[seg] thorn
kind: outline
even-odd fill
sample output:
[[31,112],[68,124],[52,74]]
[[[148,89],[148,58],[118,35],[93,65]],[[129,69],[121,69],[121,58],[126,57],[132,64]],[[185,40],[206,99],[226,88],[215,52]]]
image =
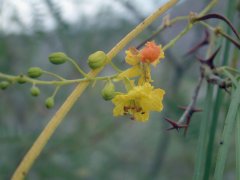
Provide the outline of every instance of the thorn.
[[188,126],[187,125],[183,125],[179,124],[176,122],[167,118],[164,118],[167,122],[171,124],[172,127],[171,127],[166,130],[170,130],[175,129],[179,132],[179,129],[182,128],[187,128]]
[[[191,112],[193,113],[198,112],[202,112],[203,110],[199,108],[191,108]],[[185,111],[187,108],[187,106],[178,106],[178,108]]]
[[214,62],[213,64],[214,59],[219,51],[221,47],[221,45],[210,57],[206,59],[203,59],[199,57],[196,58],[200,61],[201,64],[205,64],[211,68],[212,69],[216,68],[215,67]]
[[203,34],[205,34],[204,38],[196,45],[187,52],[184,56],[187,56],[193,53],[199,49],[200,48],[208,44],[209,44],[209,36],[210,36],[208,31],[207,30],[203,31],[206,32]]

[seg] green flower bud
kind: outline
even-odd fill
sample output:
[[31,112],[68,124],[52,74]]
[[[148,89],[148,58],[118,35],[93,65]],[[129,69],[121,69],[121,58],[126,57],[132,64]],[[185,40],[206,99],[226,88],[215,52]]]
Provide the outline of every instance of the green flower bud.
[[17,79],[17,81],[19,84],[23,84],[27,82],[26,81],[24,78],[24,75],[20,75]]
[[65,63],[68,59],[68,56],[64,53],[60,52],[57,52],[50,54],[48,58],[49,58],[49,61],[53,64],[57,65]]
[[105,86],[102,91],[101,93],[103,98],[103,99],[107,101],[112,99],[113,97],[114,99],[115,93],[115,86],[114,85],[110,80]]
[[91,69],[96,69],[103,66],[106,62],[108,58],[106,54],[102,51],[98,51],[92,54],[88,57],[88,64]]
[[28,76],[32,78],[37,78],[41,76],[43,72],[43,70],[41,68],[37,67],[31,67],[33,68],[29,68],[28,72]]
[[50,98],[47,98],[45,102],[45,106],[49,109],[53,107],[54,105],[54,98],[52,97],[48,97]]
[[4,90],[11,84],[7,81],[4,81],[0,82],[0,89]]
[[32,96],[36,96],[35,97],[39,95],[40,93],[40,89],[38,87],[34,86],[30,89],[30,91]]

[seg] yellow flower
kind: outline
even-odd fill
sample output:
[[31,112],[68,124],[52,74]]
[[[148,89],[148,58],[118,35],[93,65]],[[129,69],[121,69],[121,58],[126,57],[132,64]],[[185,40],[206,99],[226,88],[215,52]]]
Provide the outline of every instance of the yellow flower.
[[144,48],[140,51],[141,59],[142,62],[154,64],[152,65],[156,66],[159,62],[159,60],[164,58],[164,53],[161,46],[157,46],[154,41],[151,41],[146,43]]
[[118,75],[118,79],[129,78],[140,76],[139,83],[137,84],[141,85],[146,82],[152,82],[150,72],[150,67],[149,65],[151,64],[155,66],[158,64],[160,59],[164,58],[164,53],[161,47],[162,46],[157,46],[153,40],[152,42],[148,42],[146,43],[144,48],[139,51],[135,48],[130,48],[126,51],[126,55],[125,60],[128,64],[132,66],[132,67],[124,71]]
[[158,111],[158,112],[162,111],[163,107],[162,100],[165,93],[165,91],[161,89],[154,89],[154,87],[149,83],[145,83],[144,85],[140,86],[136,86],[131,89],[127,94],[120,94],[115,96],[112,100],[112,101],[115,106],[113,110],[113,115],[116,116],[128,115],[128,113],[131,117],[131,119],[143,122],[148,120],[149,118],[149,112],[152,111]]

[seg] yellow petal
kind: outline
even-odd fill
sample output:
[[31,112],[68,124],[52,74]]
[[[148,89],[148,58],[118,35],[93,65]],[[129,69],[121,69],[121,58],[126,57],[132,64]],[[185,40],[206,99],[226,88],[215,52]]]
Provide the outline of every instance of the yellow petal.
[[140,60],[139,59],[138,54],[138,50],[133,48],[131,48],[125,52],[126,54],[125,61],[130,65],[134,66],[138,64]]
[[157,60],[152,63],[151,63],[154,67],[158,66],[156,65],[161,61]]
[[137,66],[133,66],[133,67],[128,69],[124,71],[118,75],[117,79],[121,79],[125,77],[126,78],[132,78],[138,76],[142,73],[140,66],[136,65]]
[[123,84],[124,82],[125,88],[128,92],[129,91],[135,87],[135,85],[134,80],[131,80],[127,78],[124,78]]
[[148,98],[142,98],[140,102],[141,106],[142,107],[144,111],[160,111],[158,112],[162,111],[163,107],[162,100],[165,93],[164,90],[160,89],[156,89],[154,90],[149,94]]
[[136,120],[142,122],[146,122],[149,118],[149,112],[145,112],[144,114],[140,113],[138,113],[134,114],[135,121]]
[[124,114],[124,107],[126,103],[124,99],[124,95],[116,95],[112,100],[112,101],[115,105],[115,108],[113,110],[113,115],[115,116],[119,116]]

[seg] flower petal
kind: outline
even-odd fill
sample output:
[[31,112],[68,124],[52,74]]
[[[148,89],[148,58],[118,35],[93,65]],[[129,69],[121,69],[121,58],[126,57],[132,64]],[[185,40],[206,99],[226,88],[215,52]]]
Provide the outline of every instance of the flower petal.
[[138,113],[134,114],[135,119],[138,121],[142,122],[146,122],[149,118],[149,112],[145,112],[143,113]]
[[142,71],[139,65],[135,65],[137,66],[133,66],[133,67],[126,70],[122,72],[118,75],[117,79],[121,79],[125,77],[126,78],[132,78],[138,76],[142,73]]
[[145,98],[141,99],[140,103],[142,108],[143,108],[144,111],[160,111],[158,112],[162,111],[163,107],[162,100],[165,93],[164,90],[160,89],[156,89],[154,90],[149,94],[148,98]]
[[138,50],[135,48],[128,48],[130,49],[125,52],[126,54],[125,60],[128,64],[133,66],[137,65],[140,61],[139,54]]

